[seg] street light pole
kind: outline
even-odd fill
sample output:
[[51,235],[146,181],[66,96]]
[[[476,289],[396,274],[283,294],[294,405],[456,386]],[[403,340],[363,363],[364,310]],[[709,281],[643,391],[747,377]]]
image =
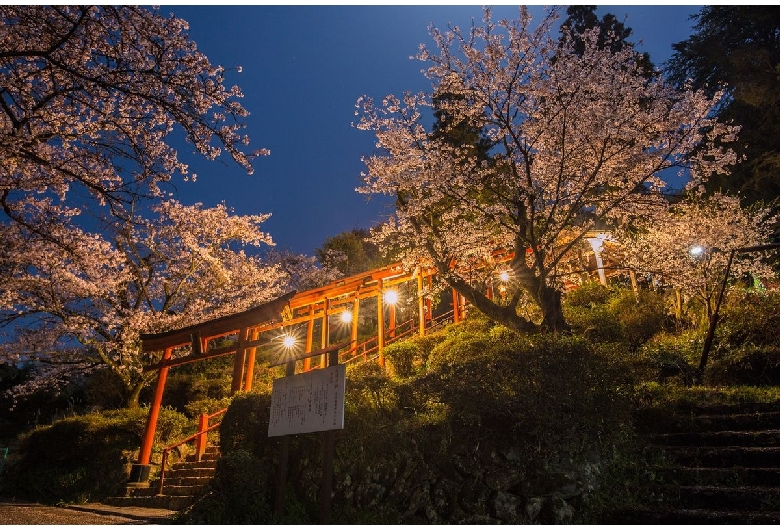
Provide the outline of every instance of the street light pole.
[[720,291],[712,318],[710,322],[707,334],[705,340],[698,372],[699,378],[703,381],[704,370],[706,366],[714,338],[714,335],[719,316],[719,311],[729,277],[733,258],[736,252],[745,253],[750,253],[780,248],[780,243],[773,243],[769,244],[733,249],[730,252],[728,261]]

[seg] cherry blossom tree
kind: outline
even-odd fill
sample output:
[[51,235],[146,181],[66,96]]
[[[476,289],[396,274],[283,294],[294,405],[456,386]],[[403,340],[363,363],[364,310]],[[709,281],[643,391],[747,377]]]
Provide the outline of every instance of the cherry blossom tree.
[[[281,289],[283,278],[276,268],[244,252],[241,246],[258,247],[272,242],[258,227],[266,216],[232,216],[225,207],[186,206],[168,200],[165,185],[175,177],[194,180],[172,140],[183,137],[200,155],[216,160],[223,152],[252,174],[252,157],[269,153],[262,149],[248,152],[249,139],[242,131],[246,111],[238,101],[243,95],[238,87],[225,87],[226,69],[212,64],[187,35],[187,22],[138,6],[0,6],[0,217],[0,322],[11,337],[0,345],[7,360],[37,356],[42,384],[94,366],[111,366],[127,383],[130,403],[136,401],[142,383],[137,333],[158,331],[267,300]],[[59,344],[57,357],[39,357]]]
[[[599,40],[599,27],[574,36],[564,28],[561,39],[552,36],[558,13],[553,9],[535,26],[527,9],[521,6],[518,19],[494,21],[488,8],[482,23],[467,30],[430,28],[437,50],[421,45],[416,58],[427,63],[424,73],[432,82],[432,92],[385,97],[378,103],[368,96],[357,101],[358,128],[376,133],[376,152],[363,159],[367,167],[360,193],[395,195],[397,213],[379,232],[378,237],[407,249],[406,261],[426,260],[437,267],[443,280],[488,316],[518,329],[536,329],[539,324],[518,316],[518,305],[526,293],[542,309],[541,327],[555,331],[568,330],[561,307],[561,267],[588,232],[663,207],[664,170],[690,171],[692,185],[697,185],[735,160],[723,147],[695,151],[705,137],[718,137],[722,147],[736,132],[710,118],[719,96],[711,99],[699,92],[674,88],[659,75],[647,77],[631,44],[611,49],[610,37]],[[505,305],[486,296],[486,284],[504,269],[512,270]],[[483,157],[470,135],[458,134],[467,129],[477,130],[492,146]],[[496,249],[514,253],[508,264],[494,259]],[[446,116],[433,125],[431,116]]]
[[317,288],[337,280],[344,276],[341,271],[326,264],[322,264],[315,256],[309,256],[301,254],[296,254],[288,250],[274,251],[267,252],[267,261],[278,266],[290,290],[299,292]]
[[82,249],[76,262],[73,255],[42,239],[25,241],[16,234],[3,233],[3,267],[9,271],[0,309],[0,323],[24,322],[24,330],[18,330],[15,341],[4,345],[2,352],[6,360],[16,361],[35,357],[40,372],[30,390],[41,384],[50,385],[97,367],[108,367],[118,373],[126,383],[129,403],[137,404],[138,394],[150,375],[141,373],[141,368],[153,360],[141,354],[139,334],[159,332],[242,311],[284,294],[289,288],[290,280],[277,263],[270,263],[258,254],[246,250],[273,245],[272,239],[259,228],[268,215],[235,216],[223,205],[208,209],[200,205],[185,206],[171,199],[154,206],[155,218],[139,218],[114,235],[110,241],[83,232],[71,241]]
[[199,153],[213,160],[224,151],[251,174],[251,156],[268,153],[261,149],[250,155],[243,151],[250,140],[241,132],[246,111],[237,100],[242,97],[239,87],[225,88],[225,68],[212,65],[187,34],[187,22],[136,6],[21,6],[1,5],[0,50],[0,205],[4,214],[3,224],[16,223],[67,248],[67,241],[54,239],[68,231],[50,233],[50,224],[67,219],[71,227],[86,210],[106,223],[131,216],[126,207],[140,198],[160,195],[160,185],[178,174],[194,179],[169,140],[174,130],[180,131]]
[[[747,209],[741,208],[739,197],[716,193],[707,198],[693,193],[680,202],[669,206],[663,213],[652,219],[637,219],[631,229],[616,235],[626,252],[624,264],[643,274],[649,274],[682,293],[685,297],[699,300],[703,305],[708,323],[713,319],[715,301],[719,292],[731,250],[766,244],[770,239],[773,218],[769,209],[756,206]],[[748,275],[766,278],[774,276],[772,269],[763,262],[759,254],[741,254],[736,251],[730,274],[737,278]]]

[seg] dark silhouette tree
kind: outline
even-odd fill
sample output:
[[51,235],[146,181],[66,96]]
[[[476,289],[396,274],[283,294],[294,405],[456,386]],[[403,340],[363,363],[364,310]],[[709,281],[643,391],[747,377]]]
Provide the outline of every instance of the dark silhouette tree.
[[[597,6],[575,5],[567,7],[568,18],[561,24],[561,32],[571,31],[577,54],[583,55],[585,49],[585,42],[582,37],[584,32],[599,28],[598,47],[603,48],[607,47],[611,52],[615,53],[621,51],[627,46],[634,47],[633,43],[628,40],[633,31],[630,27],[626,27],[624,23],[619,21],[612,13],[606,13],[600,20],[596,13]],[[647,52],[637,52],[637,63],[648,78],[655,73],[655,68]]]
[[709,96],[724,88],[730,97],[723,99],[717,111],[720,120],[741,126],[739,138],[732,146],[741,159],[732,169],[731,175],[722,175],[711,179],[707,185],[709,192],[722,191],[740,192],[744,203],[776,200],[780,195],[780,6],[717,5],[703,7],[700,12],[692,17],[696,22],[693,34],[687,39],[673,45],[675,53],[664,66],[670,80],[681,87],[690,81],[692,88],[704,90]]

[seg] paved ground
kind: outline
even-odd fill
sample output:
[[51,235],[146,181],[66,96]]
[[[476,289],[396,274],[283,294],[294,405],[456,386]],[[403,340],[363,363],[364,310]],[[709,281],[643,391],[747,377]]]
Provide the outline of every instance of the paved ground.
[[58,507],[5,499],[0,499],[0,526],[41,524],[54,525],[103,525],[126,524],[170,524],[172,518],[177,512],[161,509],[133,507],[117,507],[94,503]]

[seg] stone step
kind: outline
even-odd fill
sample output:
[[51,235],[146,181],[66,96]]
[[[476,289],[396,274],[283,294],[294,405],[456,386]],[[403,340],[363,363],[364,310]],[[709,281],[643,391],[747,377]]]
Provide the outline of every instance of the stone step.
[[724,415],[745,414],[775,412],[780,412],[780,402],[774,401],[772,402],[752,402],[740,403],[718,404],[694,406],[689,409],[689,413],[695,415]]
[[163,494],[158,495],[159,479],[151,481],[148,486],[134,487],[128,487],[125,496],[108,498],[105,503],[115,506],[136,506],[152,508],[162,508],[170,510],[179,511],[191,506],[198,497],[209,491],[211,481],[215,474],[217,462],[220,455],[217,447],[209,446],[206,450],[206,454],[199,462],[194,460],[194,455],[189,455],[185,461],[175,463],[165,472]]
[[[162,495],[175,496],[195,496],[206,492],[209,488],[209,484],[184,485],[169,484],[167,479],[164,484]],[[138,487],[128,491],[126,496],[132,498],[154,496],[158,494],[159,486],[159,481],[154,481],[147,487]]]
[[751,512],[759,512],[767,510],[774,511],[780,510],[780,488],[774,487],[747,486],[737,487],[727,487],[719,486],[700,485],[696,486],[671,486],[680,497],[680,504],[688,509],[720,510],[727,506],[729,510],[736,512],[744,511]]
[[725,467],[776,468],[780,467],[780,447],[707,447],[685,446],[665,446],[656,445],[645,448],[648,453],[664,455],[668,462],[684,467]]
[[[221,455],[218,450],[214,449],[209,451],[207,447],[206,451],[201,457],[201,461],[214,461],[218,460]],[[194,454],[190,454],[185,457],[185,461],[197,461],[197,455]]]
[[202,486],[210,484],[214,476],[185,477],[173,477],[166,473],[165,478],[165,486],[171,485],[172,486]]
[[735,486],[739,485],[752,486],[763,486],[772,487],[780,485],[780,468],[747,468],[743,467],[725,468],[679,467],[659,467],[651,470],[660,482],[670,484],[677,484],[685,486],[692,486],[704,484],[722,486]]
[[659,525],[682,524],[765,524],[780,524],[780,511],[761,511],[757,512],[743,511],[684,509],[662,510],[652,508],[639,508],[639,509],[614,513],[607,516],[602,524],[628,525],[649,524]]
[[215,473],[216,467],[205,467],[201,466],[199,467],[173,467],[165,472],[166,481],[169,478],[188,478],[209,477],[213,477]]
[[191,506],[194,500],[192,496],[148,495],[150,496],[126,497],[112,497],[105,500],[106,504],[123,507],[132,506],[136,506],[150,508],[161,508],[170,510],[179,511]]
[[651,437],[652,442],[658,445],[677,446],[705,446],[709,447],[720,446],[780,447],[780,429],[775,430],[724,431],[689,432],[667,433],[656,435]]
[[741,412],[733,414],[672,414],[656,411],[645,413],[640,420],[644,426],[655,434],[666,433],[698,432],[698,433],[718,431],[780,430],[780,411],[754,412]]

